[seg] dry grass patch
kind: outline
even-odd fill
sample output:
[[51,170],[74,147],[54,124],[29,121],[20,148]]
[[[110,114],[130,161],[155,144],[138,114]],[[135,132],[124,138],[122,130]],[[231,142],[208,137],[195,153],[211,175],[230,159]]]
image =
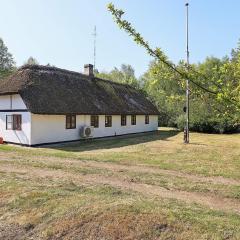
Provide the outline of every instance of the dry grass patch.
[[[157,133],[144,134],[101,141],[96,140],[46,148],[23,148],[5,145],[0,146],[0,239],[119,239],[174,239],[178,240],[189,239],[196,239],[233,240],[240,239],[240,218],[238,214],[230,209],[233,205],[239,206],[240,178],[240,138],[239,134],[231,135],[214,135],[191,133],[191,145],[182,145],[182,134],[174,130],[165,129]],[[214,210],[209,205],[205,205],[204,200],[213,200]],[[200,201],[189,201],[192,196],[199,197]]]

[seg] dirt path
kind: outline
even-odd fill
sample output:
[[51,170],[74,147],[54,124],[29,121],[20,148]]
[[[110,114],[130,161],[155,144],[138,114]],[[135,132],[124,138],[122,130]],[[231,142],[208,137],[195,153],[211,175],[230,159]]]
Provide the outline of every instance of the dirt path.
[[[240,181],[234,179],[226,178],[220,176],[212,177],[208,177],[190,174],[172,170],[167,170],[161,169],[157,167],[151,167],[144,165],[135,165],[133,166],[129,165],[125,165],[110,163],[99,162],[93,161],[82,162],[78,161],[74,161],[74,163],[77,163],[84,166],[91,167],[102,168],[117,172],[124,171],[128,171],[144,173],[162,174],[177,177],[181,177],[197,182],[210,182],[215,184],[236,185],[240,185]],[[73,162],[72,159],[71,162]]]
[[[187,203],[196,203],[207,206],[212,209],[219,210],[227,212],[234,212],[240,215],[240,201],[238,200],[226,198],[220,198],[206,193],[202,194],[193,192],[179,191],[168,190],[161,187],[148,184],[136,183],[128,181],[114,177],[107,177],[100,175],[84,175],[76,174],[61,170],[52,170],[40,168],[30,167],[25,168],[8,164],[0,165],[0,171],[11,173],[20,173],[20,177],[37,178],[35,177],[45,178],[49,178],[73,181],[75,184],[100,185],[108,185],[119,188],[123,190],[128,190],[138,192],[146,196],[153,197],[157,197],[171,199],[175,199],[183,201]],[[25,175],[22,174],[25,173]]]
[[[175,177],[182,177],[194,182],[198,182],[229,185],[233,185],[240,186],[240,180],[233,179],[220,176],[209,177],[205,176],[190,174],[179,171],[173,170],[169,170],[161,169],[156,166],[138,165],[125,165],[116,163],[102,162],[87,160],[86,161],[74,159],[64,159],[56,157],[35,156],[31,156],[31,158],[24,157],[24,159],[35,160],[39,162],[43,161],[49,163],[55,163],[66,164],[74,166],[83,167],[91,167],[105,169],[116,172],[126,171],[133,172],[145,173],[160,174],[167,175]],[[0,154],[0,161],[3,160],[11,159],[11,155],[12,154]]]

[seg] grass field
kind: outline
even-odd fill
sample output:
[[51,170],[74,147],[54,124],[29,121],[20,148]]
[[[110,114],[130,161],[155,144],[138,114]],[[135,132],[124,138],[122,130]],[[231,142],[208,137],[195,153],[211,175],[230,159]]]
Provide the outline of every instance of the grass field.
[[141,134],[106,140],[97,140],[43,148],[28,148],[5,145],[0,145],[0,239],[110,239],[162,239],[166,240],[205,239],[240,239],[240,135],[215,135],[191,133],[191,144],[185,146],[182,142],[182,134],[175,130],[162,128],[156,133]]

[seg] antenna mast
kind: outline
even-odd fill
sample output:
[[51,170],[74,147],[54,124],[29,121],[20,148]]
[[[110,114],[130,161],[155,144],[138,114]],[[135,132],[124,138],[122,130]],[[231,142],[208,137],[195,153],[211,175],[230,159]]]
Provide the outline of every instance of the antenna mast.
[[96,70],[96,39],[97,35],[96,26],[95,24],[94,29],[93,35],[94,39],[94,55],[93,53],[94,61],[94,70]]
[[[186,124],[184,134],[184,141],[185,143],[189,143],[189,80],[187,77],[186,82]],[[189,5],[188,1],[185,5],[186,7],[186,45],[187,63],[187,68],[189,71],[189,25],[188,27],[189,18],[188,11]]]

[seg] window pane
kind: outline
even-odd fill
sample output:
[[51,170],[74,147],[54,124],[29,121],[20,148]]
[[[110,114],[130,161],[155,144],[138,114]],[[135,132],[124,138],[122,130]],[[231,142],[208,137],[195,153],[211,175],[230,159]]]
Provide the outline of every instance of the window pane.
[[99,126],[99,118],[100,117],[96,116],[95,127],[98,128]]
[[22,119],[20,114],[19,116],[18,114],[17,119],[17,129],[20,130],[21,130]]
[[132,125],[136,125],[136,115],[132,115],[131,118],[131,123]]
[[70,120],[70,115],[66,115],[66,127],[68,130],[71,126],[71,122],[70,124],[71,118]]
[[76,128],[76,115],[72,115],[71,118],[71,127],[72,129]]
[[68,114],[70,115],[66,115],[66,129],[72,129],[76,128],[76,115],[72,114]]
[[11,123],[12,121],[12,115],[8,115],[6,116],[7,118],[7,122]]
[[13,125],[12,123],[13,127],[13,130],[21,130],[22,120],[21,116],[22,117],[21,115],[14,114],[16,115],[13,115],[12,121],[13,119]]
[[17,129],[16,116],[17,115],[13,115],[13,130],[16,130]]
[[69,129],[71,128],[70,122],[67,122],[66,124],[66,128]]
[[13,128],[12,123],[12,115],[6,115],[6,130],[11,130]]
[[112,116],[105,116],[105,127],[112,127]]
[[149,124],[149,115],[145,115],[145,124]]
[[126,121],[127,123],[126,118],[127,120],[126,116],[127,115],[121,115],[121,124],[122,126],[126,126]]
[[90,123],[91,121],[90,125],[93,126],[94,126],[94,116],[91,116]]
[[91,126],[95,127],[96,128],[100,127],[99,126],[99,116],[93,115],[91,117]]

